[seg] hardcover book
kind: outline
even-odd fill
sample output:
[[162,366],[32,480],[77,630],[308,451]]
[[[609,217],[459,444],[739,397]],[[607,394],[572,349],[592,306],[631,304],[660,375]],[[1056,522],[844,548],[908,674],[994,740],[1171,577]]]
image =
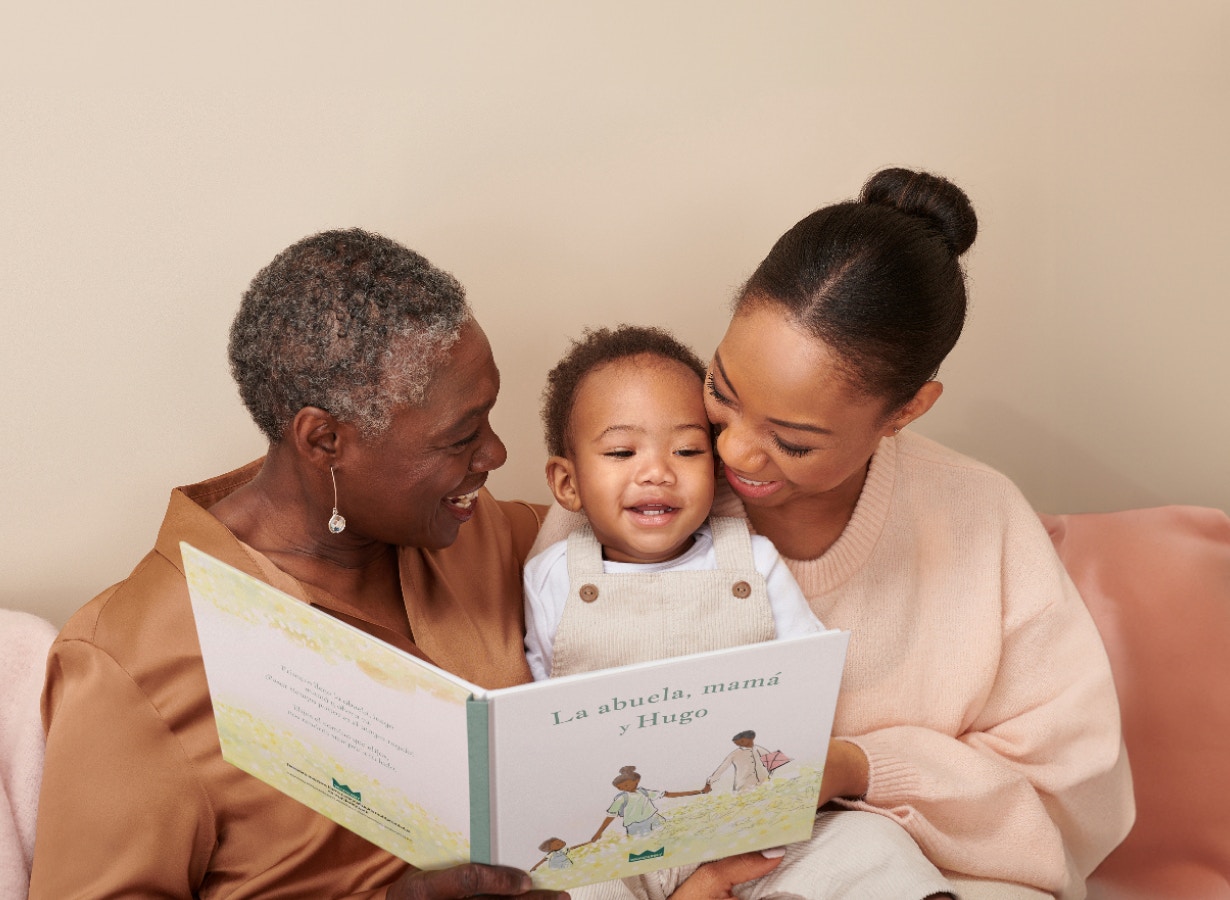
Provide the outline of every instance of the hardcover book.
[[610,669],[490,691],[469,683],[196,550],[180,544],[223,755],[227,761],[419,868],[440,868],[468,861],[511,865],[530,871],[537,887],[560,889],[796,842],[810,836],[849,634],[835,631]]

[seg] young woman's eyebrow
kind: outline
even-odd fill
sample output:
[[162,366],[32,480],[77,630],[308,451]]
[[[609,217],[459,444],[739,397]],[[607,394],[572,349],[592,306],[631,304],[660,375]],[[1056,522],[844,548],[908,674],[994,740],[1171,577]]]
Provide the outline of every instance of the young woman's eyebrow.
[[735,399],[738,399],[738,394],[733,385],[722,363],[719,353],[715,349],[713,361],[716,368],[718,369],[727,388]]
[[805,423],[797,423],[768,417],[767,421],[771,423],[785,428],[813,433],[821,435],[830,436],[834,433],[830,430],[821,426]]
[[[829,429],[816,425],[805,423],[799,423],[768,417],[767,421],[778,426],[795,430],[804,431],[827,436],[831,436],[833,432]],[[715,351],[713,361],[715,366],[721,374],[726,387],[734,398],[738,399],[738,394],[725,370],[720,358],[720,354]]]

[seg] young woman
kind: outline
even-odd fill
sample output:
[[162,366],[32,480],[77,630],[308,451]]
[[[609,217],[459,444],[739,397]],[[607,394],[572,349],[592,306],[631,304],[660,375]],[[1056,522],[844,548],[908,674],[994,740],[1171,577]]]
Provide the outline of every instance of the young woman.
[[[1097,631],[1028,502],[1004,475],[907,430],[941,397],[937,369],[960,335],[967,307],[961,259],[976,237],[977,219],[965,194],[944,178],[893,168],[873,175],[858,200],[825,207],[806,217],[780,238],[737,296],[732,320],[709,365],[706,400],[726,478],[713,513],[746,516],[755,532],[772,539],[823,623],[853,633],[819,805],[877,815],[913,839],[908,846],[943,873],[959,897],[1082,897],[1085,877],[1126,834],[1135,814],[1110,667]],[[537,545],[557,539],[571,524],[554,509]],[[841,859],[851,877],[845,895],[857,895],[858,859]]]

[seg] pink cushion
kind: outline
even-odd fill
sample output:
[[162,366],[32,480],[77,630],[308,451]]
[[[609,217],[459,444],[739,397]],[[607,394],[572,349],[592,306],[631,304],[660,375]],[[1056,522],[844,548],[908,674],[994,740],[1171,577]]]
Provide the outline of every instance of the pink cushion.
[[1094,873],[1089,882],[1090,900],[1105,898],[1230,898],[1230,519],[1220,510],[1176,506],[1114,513],[1041,516],[1060,555],[1087,604],[1107,646],[1120,703],[1137,804],[1137,821],[1127,838]]

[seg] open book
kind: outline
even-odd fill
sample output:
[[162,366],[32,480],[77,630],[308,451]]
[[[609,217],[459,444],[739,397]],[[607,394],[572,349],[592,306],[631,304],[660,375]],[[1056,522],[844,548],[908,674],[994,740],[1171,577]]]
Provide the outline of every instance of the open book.
[[537,886],[561,889],[803,840],[810,835],[849,634],[835,631],[594,672],[496,690],[484,690],[305,604],[189,546],[181,546],[224,759],[419,868],[439,868],[471,860],[530,869]]

